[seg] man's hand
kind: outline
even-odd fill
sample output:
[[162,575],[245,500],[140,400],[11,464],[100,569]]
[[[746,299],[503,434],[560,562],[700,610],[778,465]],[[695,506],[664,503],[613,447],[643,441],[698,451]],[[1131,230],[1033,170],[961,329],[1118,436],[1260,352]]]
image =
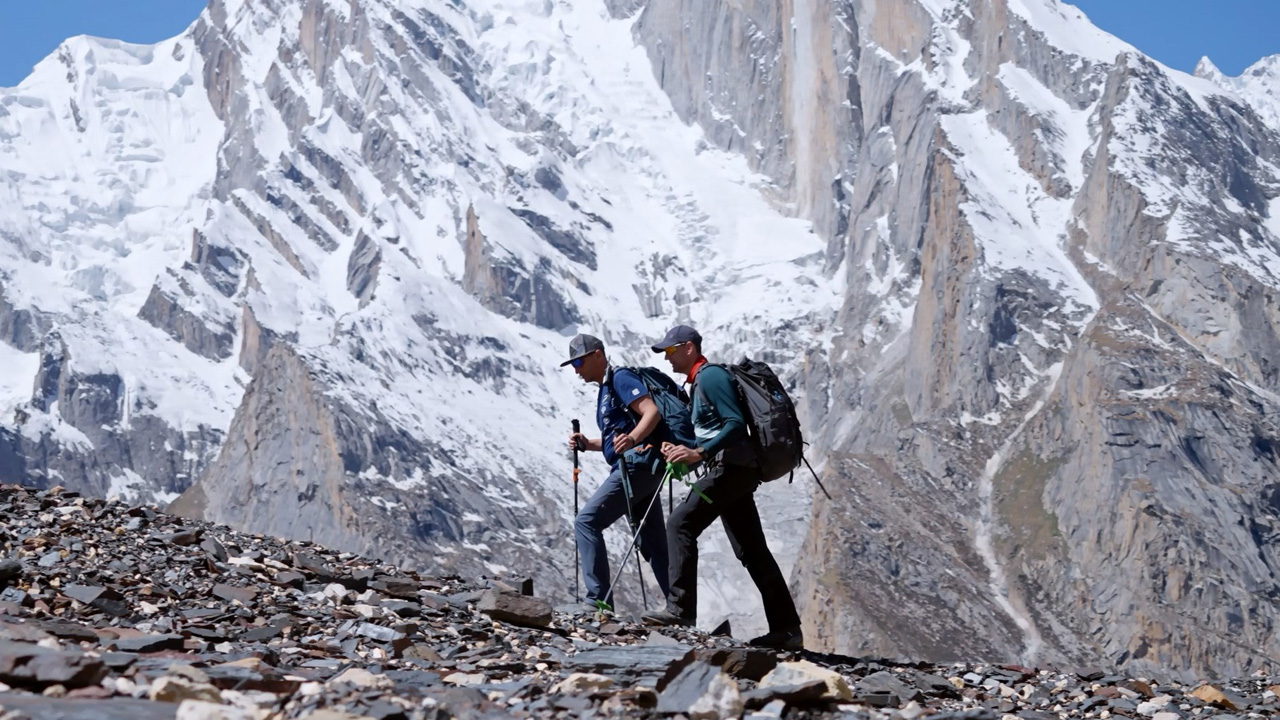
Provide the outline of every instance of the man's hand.
[[680,445],[667,442],[664,442],[662,446],[662,453],[665,460],[674,463],[682,463],[686,465],[693,465],[703,461],[703,456],[695,449]]
[[634,438],[629,434],[617,434],[613,440],[613,446],[615,453],[620,454],[632,448],[636,447],[637,444]]
[[584,435],[580,433],[574,433],[569,436],[568,443],[569,450],[575,450],[586,451],[589,446],[589,439]]

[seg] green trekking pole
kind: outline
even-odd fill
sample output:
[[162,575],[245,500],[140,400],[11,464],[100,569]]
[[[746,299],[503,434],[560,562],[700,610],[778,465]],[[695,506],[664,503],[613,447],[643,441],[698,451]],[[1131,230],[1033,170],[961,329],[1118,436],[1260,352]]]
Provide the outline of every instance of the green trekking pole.
[[[713,501],[686,478],[689,472],[686,466],[680,463],[668,463],[661,482],[672,483],[679,479],[689,487],[691,493],[695,493],[709,504]],[[637,548],[637,557],[639,557],[638,544],[640,534],[638,530],[633,534],[632,545],[624,554],[622,564],[612,582],[606,594],[604,603],[612,600],[612,593],[619,577],[623,574],[631,553],[632,548]],[[640,522],[642,527],[656,504],[660,506],[660,497],[661,483],[653,496]]]
[[[639,562],[640,555],[638,545],[641,530],[637,529],[633,533],[631,545],[624,554],[622,562],[617,574],[613,579],[607,591],[603,602],[607,603],[612,601],[612,594],[619,578],[624,574],[626,565],[634,547]],[[640,522],[642,528],[655,504],[660,505],[660,495],[661,485],[656,490]],[[641,585],[643,594],[643,576],[641,576]],[[664,482],[670,476],[664,476]]]
[[[627,504],[626,513],[628,521],[634,537],[639,538],[640,529],[635,520],[632,507],[633,497],[628,468],[624,452],[619,457],[625,500]],[[645,588],[643,574],[643,564],[641,560],[641,552],[638,544],[633,543],[637,558],[637,569],[644,608],[647,612],[647,592]],[[619,577],[623,573],[620,568]]]
[[[579,512],[579,501],[578,484],[580,472],[579,461],[579,440],[575,437],[573,448],[573,469],[572,478],[574,490],[574,523]],[[580,570],[579,553],[575,532],[572,538],[575,550],[574,571],[574,592],[575,602],[581,602],[579,591],[579,574]],[[572,432],[576,435],[580,433],[580,423],[578,419],[571,420]]]

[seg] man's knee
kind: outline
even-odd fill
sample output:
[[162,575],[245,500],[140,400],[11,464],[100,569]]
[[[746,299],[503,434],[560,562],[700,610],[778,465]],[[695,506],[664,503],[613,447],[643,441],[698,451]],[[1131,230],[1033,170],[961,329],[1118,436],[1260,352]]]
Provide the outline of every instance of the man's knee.
[[574,523],[575,531],[579,534],[590,536],[598,535],[603,533],[603,528],[598,527],[597,517],[592,513],[582,512],[576,516]]
[[667,520],[667,524],[670,529],[674,529],[683,528],[689,526],[693,508],[689,505],[685,504],[681,504],[674,509]]

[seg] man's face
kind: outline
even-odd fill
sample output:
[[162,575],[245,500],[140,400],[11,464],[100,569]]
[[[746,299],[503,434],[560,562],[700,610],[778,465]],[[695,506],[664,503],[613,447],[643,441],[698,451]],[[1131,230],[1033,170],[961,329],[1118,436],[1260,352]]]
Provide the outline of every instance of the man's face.
[[596,350],[585,356],[574,361],[571,365],[576,373],[584,383],[597,383],[602,381],[605,360],[602,351]]
[[674,346],[665,350],[664,353],[673,371],[674,372],[687,375],[697,358],[697,351],[692,343],[686,342]]

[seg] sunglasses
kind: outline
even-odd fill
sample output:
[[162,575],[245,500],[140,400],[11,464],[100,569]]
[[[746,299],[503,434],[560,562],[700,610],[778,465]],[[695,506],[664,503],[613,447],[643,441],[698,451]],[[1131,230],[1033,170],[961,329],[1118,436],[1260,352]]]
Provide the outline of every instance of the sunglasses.
[[664,349],[664,355],[667,357],[674,355],[677,349],[682,346],[688,344],[687,340],[686,342],[682,342]]
[[594,350],[584,355],[574,359],[570,362],[570,366],[575,369],[579,369],[583,366],[585,359],[589,357],[599,350]]

